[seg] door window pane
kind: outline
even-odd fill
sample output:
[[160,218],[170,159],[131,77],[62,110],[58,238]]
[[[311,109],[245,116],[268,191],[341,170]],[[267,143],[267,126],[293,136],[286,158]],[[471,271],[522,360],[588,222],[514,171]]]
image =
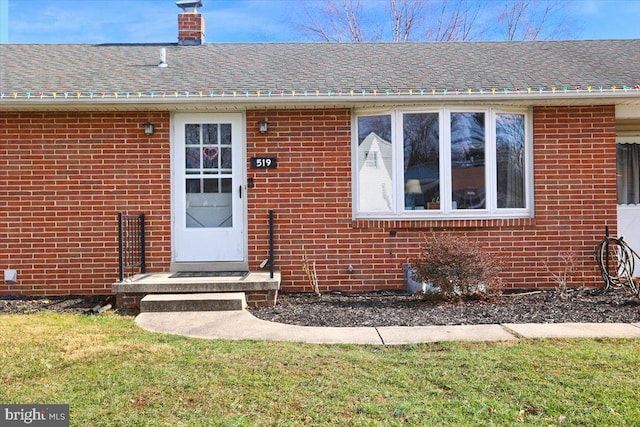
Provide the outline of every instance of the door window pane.
[[195,169],[200,170],[200,147],[185,147],[185,161],[186,165],[187,173],[194,173],[189,169]]
[[202,148],[203,160],[203,169],[218,169],[219,153],[219,148],[216,146],[206,146]]
[[221,150],[221,168],[224,169],[231,169],[232,163],[232,148],[230,147],[222,147]]
[[525,174],[524,157],[525,139],[524,114],[497,114],[496,119],[496,145],[497,179],[497,208],[525,208]]
[[186,182],[186,193],[191,194],[199,194],[201,191],[200,183],[200,179],[187,179]]
[[229,194],[232,193],[233,186],[232,185],[232,179],[228,178],[226,178],[221,180],[221,193]]
[[[233,227],[232,213],[233,203],[232,197],[233,181],[230,177],[232,173],[231,142],[231,124],[189,124],[185,125],[185,145],[186,187],[186,209],[185,213],[187,228],[200,228]],[[224,170],[221,169],[221,162],[224,163]]]
[[394,196],[392,178],[391,115],[380,115],[378,116],[367,116],[358,118],[358,149],[359,197],[358,206],[361,211],[389,212],[393,210],[393,200]]
[[231,124],[220,124],[220,144],[227,145],[231,145],[232,141],[231,134],[231,128],[232,130]]
[[200,124],[185,124],[185,139],[186,145],[200,145]]
[[202,124],[203,130],[203,145],[218,145],[218,124]]
[[219,180],[216,178],[212,179],[208,178],[206,178],[202,181],[204,181],[204,193],[218,193],[219,191]]
[[439,113],[413,113],[403,115],[404,188],[405,209],[409,210],[422,209],[440,209],[440,171],[439,158],[440,154],[439,133]]
[[451,172],[452,194],[452,209],[485,209],[485,114],[480,112],[461,112],[459,113],[451,113]]

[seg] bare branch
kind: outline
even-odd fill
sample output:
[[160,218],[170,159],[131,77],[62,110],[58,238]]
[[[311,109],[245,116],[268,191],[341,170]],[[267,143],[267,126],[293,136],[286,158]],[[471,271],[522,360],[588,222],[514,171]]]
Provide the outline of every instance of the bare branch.
[[568,282],[576,267],[576,260],[577,254],[570,251],[568,252],[563,252],[558,255],[557,270],[552,268],[547,261],[543,260],[543,264],[552,278],[557,284],[558,295],[563,299],[567,297]]
[[[301,4],[302,12],[294,15],[302,21],[298,25],[302,32],[313,39],[325,42],[358,42],[386,40],[397,42],[406,42],[410,40],[464,41],[500,38],[507,40],[533,40],[556,37],[568,34],[571,29],[572,18],[569,13],[573,3],[561,0],[506,0],[489,2],[481,0],[330,0],[319,1],[303,0]],[[386,3],[386,14],[382,7],[382,1]]]
[[432,14],[437,16],[431,20],[436,24],[428,29],[425,34],[426,40],[441,41],[464,41],[472,39],[472,32],[476,27],[478,17],[480,10],[480,3],[468,0],[443,0],[439,2],[439,7],[437,11]]
[[543,32],[549,28],[549,33],[554,29],[550,28],[550,19],[555,12],[560,10],[565,6],[556,0],[533,1],[531,0],[505,0],[503,9],[498,18],[498,22],[505,25],[503,32],[505,40],[538,40],[541,36]]
[[410,40],[412,30],[420,18],[425,6],[425,0],[389,0],[388,12],[389,12],[391,20],[391,26],[392,40],[396,42],[405,42]]
[[477,20],[479,15],[480,9],[480,4],[478,3],[474,6],[471,2],[467,2],[465,6],[464,14],[464,18],[460,26],[460,35],[459,40],[464,41],[470,40],[472,36],[472,32],[477,26]]
[[360,20],[359,16],[360,4],[359,0],[343,0],[343,5],[344,17],[347,28],[348,28],[351,40],[356,42],[360,42],[364,41],[362,30],[360,26]]
[[300,26],[301,31],[314,39],[325,42],[340,42],[353,41],[357,42],[364,41],[364,38],[360,22],[360,0],[342,0],[341,4],[337,4],[334,0],[327,0],[320,9],[319,9],[312,4],[305,6],[303,22]]

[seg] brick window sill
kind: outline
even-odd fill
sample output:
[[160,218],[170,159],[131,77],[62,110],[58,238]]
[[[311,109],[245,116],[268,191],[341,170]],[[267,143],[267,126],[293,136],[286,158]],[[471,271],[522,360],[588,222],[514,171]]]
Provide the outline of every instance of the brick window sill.
[[451,229],[484,229],[507,228],[520,229],[535,226],[535,218],[495,218],[493,219],[444,219],[422,220],[396,220],[374,219],[359,219],[353,220],[351,225],[353,229],[420,229],[424,230]]

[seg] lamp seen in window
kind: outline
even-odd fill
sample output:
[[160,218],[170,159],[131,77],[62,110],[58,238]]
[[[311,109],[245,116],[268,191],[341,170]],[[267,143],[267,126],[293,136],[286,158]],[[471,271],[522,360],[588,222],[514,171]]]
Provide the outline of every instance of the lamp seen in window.
[[406,200],[405,204],[406,204],[408,208],[414,210],[416,205],[416,200],[422,193],[420,182],[418,179],[408,179],[405,185],[405,194]]
[[259,131],[262,134],[264,134],[268,132],[268,121],[264,120],[259,122],[258,121]]
[[145,135],[153,135],[155,132],[155,125],[147,121],[144,125],[144,131]]

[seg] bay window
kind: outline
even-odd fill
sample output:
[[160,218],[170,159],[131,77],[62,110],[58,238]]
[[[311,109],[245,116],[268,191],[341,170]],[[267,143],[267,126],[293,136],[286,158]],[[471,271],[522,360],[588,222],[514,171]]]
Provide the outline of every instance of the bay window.
[[458,217],[463,218],[508,217],[529,217],[532,211],[532,162],[529,113],[525,110],[501,110],[490,108],[440,109],[413,111],[396,110],[382,113],[358,113],[355,120],[354,204],[356,217],[395,218],[399,217],[420,218]]

